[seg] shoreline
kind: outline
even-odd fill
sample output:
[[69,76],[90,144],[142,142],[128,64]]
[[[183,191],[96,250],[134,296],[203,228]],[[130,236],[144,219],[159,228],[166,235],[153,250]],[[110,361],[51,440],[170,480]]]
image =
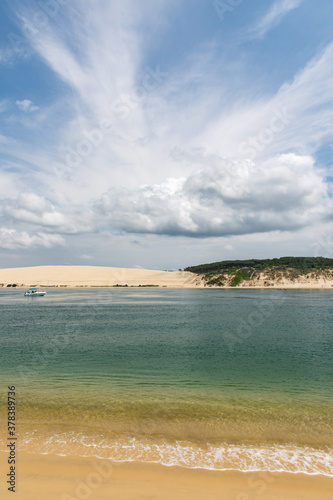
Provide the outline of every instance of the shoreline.
[[[177,466],[164,466],[152,463],[148,464],[137,462],[112,462],[107,460],[29,453],[19,451],[17,458],[16,496],[19,500],[70,499],[87,498],[105,500],[112,498],[119,500],[129,500],[133,498],[154,498],[154,500],[204,500],[208,499],[213,500],[247,500],[263,498],[274,500],[329,500],[333,486],[333,478],[319,475],[258,472],[224,471],[216,471],[200,469],[188,469]],[[0,452],[1,475],[6,475],[8,467],[6,452]],[[10,498],[12,492],[7,491],[3,482],[0,488],[1,498]]]
[[[310,290],[308,291],[318,290],[327,291],[332,290],[333,285],[325,287],[320,285],[316,286],[287,286],[284,288],[272,286],[268,287],[260,286],[240,286],[236,287],[226,286],[222,287],[214,286],[201,287],[185,286],[163,286],[157,285],[151,286],[143,285],[139,286],[133,285],[124,286],[106,285],[76,285],[72,286],[68,285],[37,285],[35,287],[42,290],[46,289],[65,290],[122,290],[166,290],[164,289],[173,290],[273,290],[277,291],[298,290]],[[1,286],[0,284],[0,290],[27,290],[31,285],[17,285],[13,287]]]
[[333,281],[324,278],[293,281],[278,281],[265,285],[260,282],[256,285],[248,285],[244,282],[238,286],[206,286],[203,276],[186,271],[165,271],[130,268],[101,267],[96,266],[38,266],[34,267],[28,267],[0,269],[0,289],[26,288],[33,287],[44,288],[91,289],[95,288],[112,289],[120,288],[125,289],[133,288],[140,289],[232,289],[245,289],[250,290],[263,289],[267,290],[304,289],[314,290],[312,289],[330,290],[333,286]]

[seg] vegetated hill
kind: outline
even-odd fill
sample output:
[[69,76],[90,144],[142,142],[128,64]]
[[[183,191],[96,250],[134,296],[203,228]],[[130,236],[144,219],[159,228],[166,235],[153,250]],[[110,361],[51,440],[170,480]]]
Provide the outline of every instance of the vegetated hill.
[[258,285],[269,286],[286,283],[294,283],[299,281],[324,279],[333,280],[333,259],[321,257],[281,257],[283,258],[265,259],[231,260],[193,266],[185,268],[185,271],[193,272],[197,274],[204,275],[205,284],[209,286],[237,286],[246,279],[245,285],[254,286]]

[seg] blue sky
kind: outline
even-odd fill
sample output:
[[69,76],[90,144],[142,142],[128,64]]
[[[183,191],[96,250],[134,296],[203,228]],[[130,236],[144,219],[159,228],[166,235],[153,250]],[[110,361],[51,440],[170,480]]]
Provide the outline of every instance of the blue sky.
[[293,255],[332,255],[333,37],[332,33],[333,3],[329,0],[316,3],[310,0],[106,0],[49,0],[8,1],[1,4],[0,29],[0,268],[48,264],[67,264],[176,269],[193,264],[225,259]]

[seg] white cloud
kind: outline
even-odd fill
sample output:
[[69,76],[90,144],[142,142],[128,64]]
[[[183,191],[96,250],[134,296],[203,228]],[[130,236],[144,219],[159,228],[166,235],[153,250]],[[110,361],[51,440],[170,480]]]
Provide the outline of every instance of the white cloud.
[[248,39],[263,38],[266,34],[270,30],[280,23],[284,16],[292,10],[296,9],[302,4],[304,0],[276,0],[270,8],[268,12],[261,18],[254,28],[249,31],[246,37]]
[[15,104],[16,104],[21,111],[26,112],[32,112],[37,110],[40,108],[37,106],[33,105],[32,101],[27,99],[23,99],[25,100],[16,100]]
[[83,212],[79,211],[72,207],[65,209],[58,209],[49,201],[44,198],[33,193],[22,193],[15,199],[2,199],[0,207],[0,214],[8,220],[16,223],[33,225],[38,230],[43,229],[49,232],[53,232],[65,234],[72,234],[93,233],[95,229],[91,216],[88,209]]
[[[29,227],[34,231],[69,235],[92,234],[106,229],[128,233],[199,237],[227,236],[258,233],[269,233],[273,231],[290,231],[327,221],[333,215],[333,204],[327,193],[327,185],[323,174],[317,169],[311,157],[289,154],[270,158],[262,162],[240,161],[230,161],[218,156],[206,156],[203,163],[204,167],[198,168],[187,176],[167,179],[158,184],[145,184],[133,189],[113,187],[93,203],[78,208],[74,205],[58,208],[48,200],[33,193],[22,193],[15,199],[2,199],[0,207],[0,215],[8,224]],[[88,259],[91,255],[83,253],[80,258]]]
[[[61,8],[57,16],[34,37],[30,41],[37,53],[61,80],[66,83],[70,95],[63,93],[68,98],[58,106],[66,117],[63,122],[55,124],[53,136],[36,148],[23,144],[14,152],[26,160],[28,152],[44,171],[48,164],[49,177],[43,179],[52,191],[53,199],[61,199],[65,196],[73,197],[77,200],[99,195],[106,185],[131,182],[149,181],[151,172],[156,170],[155,153],[161,149],[154,139],[154,114],[158,113],[158,90],[166,81],[159,82],[158,64],[151,67],[142,66],[144,48],[151,24],[154,30],[165,20],[161,13],[171,3],[163,0],[158,3],[144,0],[139,4],[127,0],[110,2],[101,0],[96,7],[88,1],[74,2]],[[86,138],[85,132],[96,129],[105,118],[112,122],[114,131],[105,135],[101,145],[93,146],[90,154],[79,155],[78,168],[69,168],[65,161],[69,150],[77,150]],[[35,11],[20,4],[20,16],[22,22],[33,21]],[[65,166],[56,180],[52,165],[56,161]],[[53,116],[44,118],[48,129],[52,126]],[[36,186],[40,183],[39,167],[36,171]],[[139,159],[145,165],[144,170],[136,164]],[[52,153],[52,161],[45,161],[45,156]],[[140,22],[145,24],[144,35],[140,28]],[[160,71],[164,73],[163,60],[160,64]],[[89,31],[83,28],[89,25]]]
[[[297,153],[315,155],[317,151],[325,141],[330,141],[333,137],[333,44],[329,44],[322,53],[316,55],[303,69],[299,71],[291,81],[285,82],[275,94],[255,99],[249,99],[233,105],[232,109],[219,114],[204,127],[201,137],[197,137],[197,143],[205,147],[207,151],[214,152],[230,157],[247,158],[254,154],[257,160],[292,151]],[[258,145],[253,153],[253,146],[248,142],[255,140]],[[280,120],[276,120],[276,116],[282,116]]]
[[[52,198],[60,202],[66,197],[85,202],[99,196],[106,186],[135,186],[141,183],[162,182],[167,168],[169,176],[189,175],[195,164],[200,164],[203,154],[215,154],[232,158],[247,158],[239,148],[241,144],[268,127],[275,110],[285,110],[293,118],[283,130],[275,134],[272,141],[256,152],[258,160],[281,153],[293,151],[312,155],[325,137],[333,136],[332,101],[333,60],[331,46],[296,75],[294,82],[287,82],[275,94],[253,99],[246,82],[235,97],[233,78],[236,62],[222,61],[226,77],[216,72],[216,63],[211,46],[206,47],[171,70],[164,67],[163,60],[157,62],[165,76],[152,90],[142,92],[143,83],[148,75],[142,64],[147,36],[143,39],[140,29],[142,18],[157,20],[157,27],[167,2],[160,2],[153,10],[147,0],[138,6],[130,1],[101,2],[98,9],[86,0],[80,3],[73,2],[74,7],[62,6],[56,18],[30,40],[35,49],[45,62],[71,89],[70,99],[61,105],[74,112],[72,118],[55,127],[52,139],[38,148],[23,144],[15,150],[22,162],[31,155],[31,163],[37,166],[35,176],[37,186],[42,180],[52,192]],[[113,130],[96,145],[88,143],[89,153],[77,154],[83,141],[87,141],[86,133],[99,127],[105,117],[113,123]],[[296,1],[274,3],[275,17],[296,7]],[[176,147],[192,152],[192,160],[186,162],[171,156]],[[75,167],[66,163],[69,149],[76,154],[77,163]],[[51,153],[60,166],[57,180],[50,159]],[[89,25],[89,31],[81,28]]]
[[[303,68],[295,68],[295,75],[271,92],[255,87],[241,57],[229,59],[211,41],[183,57],[177,65],[167,52],[147,71],[147,60],[152,57],[151,46],[161,25],[170,21],[164,10],[180,2],[143,0],[139,3],[127,0],[100,0],[95,5],[88,0],[73,1],[60,7],[57,14],[29,40],[36,53],[61,81],[61,92],[50,108],[31,114],[34,104],[27,99],[16,103],[24,112],[14,118],[28,133],[12,147],[5,135],[0,138],[0,144],[9,161],[0,197],[12,198],[2,201],[0,224],[20,231],[27,226],[31,235],[39,233],[77,235],[65,239],[83,243],[75,249],[75,256],[88,257],[96,250],[95,238],[112,238],[113,256],[127,252],[127,242],[119,251],[114,231],[141,232],[145,238],[165,246],[168,237],[154,235],[186,235],[198,238],[195,245],[202,253],[209,242],[199,243],[199,236],[212,236],[216,253],[220,250],[233,251],[224,239],[222,243],[212,235],[234,235],[239,239],[261,231],[269,238],[270,231],[284,231],[281,242],[289,230],[310,227],[331,214],[331,205],[325,194],[327,186],[311,159],[326,140],[333,141],[333,44],[327,47]],[[258,24],[252,36],[262,37],[301,1],[276,2]],[[106,117],[112,122],[113,129],[96,142],[87,139]],[[264,131],[269,129],[276,112],[287,115],[287,122],[266,141]],[[38,2],[31,1],[22,18],[33,20]],[[164,75],[159,82],[148,75],[158,67]],[[140,262],[137,249],[132,251],[132,262]],[[68,161],[68,150],[76,153],[76,161]],[[259,148],[253,148],[248,141],[259,139]],[[149,39],[149,26],[154,26],[154,36]],[[105,243],[105,256],[109,255],[109,243]],[[282,157],[278,155],[291,152],[299,154]],[[237,245],[231,244],[238,252],[243,240]],[[248,154],[256,163],[247,162]],[[194,244],[192,238],[186,251]],[[224,158],[235,158],[234,163]],[[145,81],[155,85],[144,86]]]
[[211,167],[196,171],[186,178],[170,179],[161,184],[145,185],[134,191],[112,189],[95,204],[96,209],[106,218],[110,227],[127,232],[193,236],[191,237],[225,236],[265,232],[296,230],[326,218],[328,212],[332,214],[332,202],[328,199],[326,185],[321,175],[315,170],[313,158],[290,154],[273,158],[261,164],[256,164],[249,162],[231,162],[221,159],[218,166],[216,159]]
[[3,168],[3,171],[0,171],[0,215],[1,213],[1,199],[6,198],[15,198],[19,192],[19,188],[20,180],[16,174],[10,171],[6,171]]
[[1,48],[0,51],[0,64],[5,64],[10,63],[13,57],[13,51],[9,48]]
[[10,229],[3,226],[0,230],[0,248],[12,250],[13,249],[28,249],[40,247],[45,248],[50,248],[55,246],[64,244],[63,238],[59,235],[51,234],[47,234],[40,232],[32,235],[25,231],[18,231],[14,229]]

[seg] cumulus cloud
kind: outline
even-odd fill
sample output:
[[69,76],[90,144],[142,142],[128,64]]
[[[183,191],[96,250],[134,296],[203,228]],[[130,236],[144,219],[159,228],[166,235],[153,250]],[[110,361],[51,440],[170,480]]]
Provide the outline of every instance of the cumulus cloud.
[[40,232],[32,235],[25,231],[18,231],[14,229],[10,229],[3,226],[0,230],[0,248],[8,250],[38,248],[36,247],[50,248],[57,245],[64,245],[64,239],[59,235],[51,234],[47,234]]
[[72,208],[66,209],[60,209],[56,207],[48,200],[33,193],[20,193],[16,199],[5,199],[1,201],[0,210],[0,214],[5,217],[7,221],[33,225],[43,229],[49,232],[54,232],[66,234],[77,234],[94,232],[94,227],[89,214],[89,210],[79,213]]
[[143,185],[137,190],[113,189],[104,194],[99,201],[95,203],[95,208],[107,221],[110,227],[126,232],[139,233],[149,233],[198,237],[223,236],[268,232],[277,230],[284,231],[299,229],[318,220],[325,219],[327,212],[327,188],[323,178],[314,167],[314,160],[310,157],[290,154],[278,156],[260,164],[256,164],[250,161],[245,162],[221,160],[219,165],[215,164],[204,169],[198,169],[187,177],[168,179],[161,184]]
[[[158,184],[145,184],[133,189],[113,187],[91,205],[78,212],[75,207],[59,208],[46,199],[33,193],[21,193],[14,199],[1,200],[0,215],[14,226],[24,224],[38,231],[60,234],[88,234],[107,229],[130,233],[199,237],[229,236],[297,230],[329,219],[333,213],[332,201],[328,195],[324,174],[318,170],[312,157],[286,153],[261,162],[230,160],[213,155],[201,155],[202,165],[186,177],[169,178]],[[186,161],[192,157],[192,153],[178,150],[176,156]],[[87,259],[89,254],[82,254],[81,258]]]
[[32,112],[37,110],[40,108],[37,106],[33,105],[32,101],[27,99],[23,99],[25,100],[16,100],[15,104],[16,104],[19,109],[24,112]]

